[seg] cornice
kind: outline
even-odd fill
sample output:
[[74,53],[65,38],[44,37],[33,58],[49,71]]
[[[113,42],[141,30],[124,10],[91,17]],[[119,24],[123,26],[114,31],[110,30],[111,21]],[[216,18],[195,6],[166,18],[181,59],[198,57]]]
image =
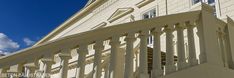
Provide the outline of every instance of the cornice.
[[56,28],[56,29],[51,32],[46,36],[35,44],[34,46],[35,46],[37,45],[45,42],[52,38],[65,29],[69,27],[75,23],[83,18],[91,12],[96,8],[98,7],[107,1],[109,0],[96,0],[96,1],[91,4],[90,4],[82,9],[82,10],[78,12],[72,16],[62,24]]
[[105,22],[103,22],[91,28],[92,29],[96,29],[101,28],[107,25],[107,23]]
[[154,1],[155,0],[144,0],[136,4],[137,7],[140,8]]

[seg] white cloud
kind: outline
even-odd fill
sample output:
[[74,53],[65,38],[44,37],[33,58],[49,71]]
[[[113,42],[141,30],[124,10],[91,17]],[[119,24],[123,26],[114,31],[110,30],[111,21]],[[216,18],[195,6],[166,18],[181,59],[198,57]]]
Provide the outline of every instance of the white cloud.
[[27,46],[31,46],[31,45],[35,44],[35,41],[32,41],[32,40],[28,38],[24,38],[23,40]]
[[13,41],[12,39],[8,38],[8,36],[4,35],[6,34],[0,33],[0,53],[5,54],[7,54],[18,49],[20,46],[18,43]]

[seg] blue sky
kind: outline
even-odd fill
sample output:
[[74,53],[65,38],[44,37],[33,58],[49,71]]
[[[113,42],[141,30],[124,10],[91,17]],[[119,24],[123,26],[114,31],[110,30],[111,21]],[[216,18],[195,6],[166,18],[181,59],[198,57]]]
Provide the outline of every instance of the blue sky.
[[0,0],[0,53],[10,53],[30,46],[42,38],[58,26],[75,13],[79,11],[86,3],[89,0]]

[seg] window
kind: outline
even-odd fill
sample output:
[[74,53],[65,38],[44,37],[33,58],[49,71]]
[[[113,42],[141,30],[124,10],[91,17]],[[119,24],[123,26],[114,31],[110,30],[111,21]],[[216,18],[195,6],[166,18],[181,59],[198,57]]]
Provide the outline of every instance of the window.
[[214,10],[214,14],[216,17],[216,9],[215,0],[207,0],[207,3],[214,8],[215,12]]
[[208,0],[208,4],[216,3],[215,2],[215,0]]
[[192,3],[193,5],[197,3],[201,2],[201,0],[192,0]]
[[[153,9],[143,14],[143,19],[148,19],[156,17],[156,9]],[[153,43],[153,38],[154,37],[150,36],[147,41],[149,45],[152,45]],[[150,32],[149,31],[149,33],[150,33]]]
[[216,7],[215,2],[216,4],[215,0],[191,0],[193,5],[199,3],[199,2],[203,2],[208,4],[213,7],[215,11],[214,14],[216,17]]
[[143,14],[143,19],[147,19],[156,17],[156,10],[154,9],[152,10],[151,10]]

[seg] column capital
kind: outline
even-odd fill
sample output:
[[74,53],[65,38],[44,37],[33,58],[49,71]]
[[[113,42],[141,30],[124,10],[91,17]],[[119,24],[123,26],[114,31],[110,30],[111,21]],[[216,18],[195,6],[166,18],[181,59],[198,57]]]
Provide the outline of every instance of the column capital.
[[53,59],[49,58],[42,58],[41,61],[46,64],[55,64],[55,61]]
[[119,38],[121,37],[119,36],[115,36],[111,38],[110,45],[119,45],[121,43]]
[[125,39],[125,41],[130,41],[134,42],[136,40],[135,33],[128,33],[128,34]]
[[96,40],[94,47],[94,49],[99,49],[103,50],[104,48],[103,41],[101,40],[97,41]]
[[77,49],[77,53],[80,54],[86,54],[84,55],[88,54],[89,50],[88,52],[88,44],[79,44],[79,49]]
[[180,22],[182,23],[177,23],[175,26],[176,31],[177,30],[181,29],[185,29],[186,27],[185,22]]
[[57,55],[62,59],[71,59],[71,55],[67,53],[61,53]]
[[139,35],[139,37],[144,37],[142,36],[146,37],[151,36],[149,34],[149,30],[142,30]]
[[6,73],[8,69],[9,71],[10,67],[8,66],[5,67],[3,67],[0,73]]
[[39,68],[36,64],[35,66],[35,63],[30,63],[23,65],[31,71],[34,71]]
[[157,34],[161,35],[163,33],[161,29],[163,28],[160,28],[162,27],[153,29],[152,34],[157,35]]
[[187,21],[189,22],[185,22],[186,27],[190,28],[194,28],[195,26],[195,22],[191,21]]
[[163,31],[168,33],[173,31],[174,29],[173,25],[168,25],[166,26],[165,26]]

